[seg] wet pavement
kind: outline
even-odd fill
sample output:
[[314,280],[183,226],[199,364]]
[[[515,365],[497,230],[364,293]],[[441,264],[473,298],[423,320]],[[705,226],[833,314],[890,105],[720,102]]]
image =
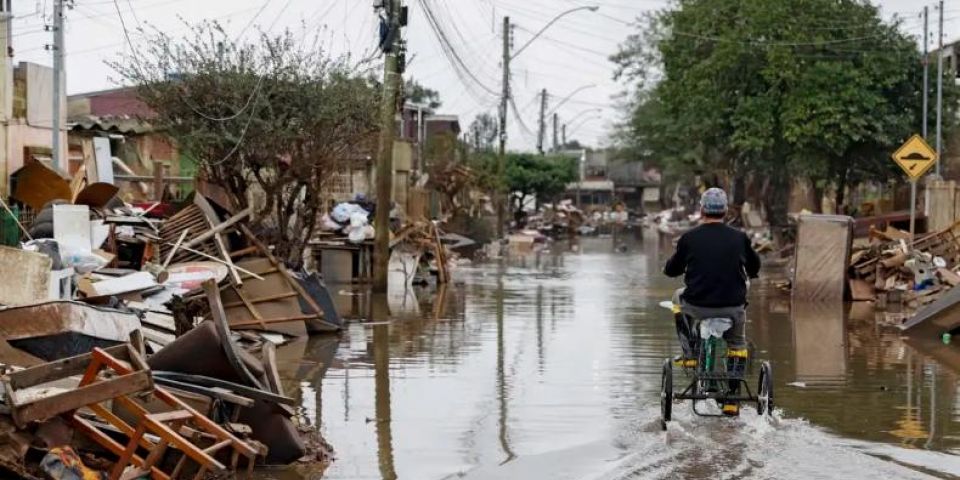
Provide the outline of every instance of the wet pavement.
[[[907,341],[896,332],[876,327],[875,313],[863,305],[793,305],[765,281],[752,286],[748,333],[760,358],[772,360],[778,411],[773,421],[758,417],[749,407],[738,420],[694,418],[687,405],[675,405],[675,418],[666,434],[659,429],[660,366],[677,349],[671,316],[658,306],[679,284],[658,274],[670,245],[647,232],[647,238],[588,238],[573,246],[556,244],[551,252],[518,256],[505,265],[482,265],[462,270],[463,284],[436,291],[417,291],[417,296],[378,297],[334,286],[342,310],[371,321],[352,323],[341,339],[317,337],[280,349],[279,358],[286,384],[300,395],[302,414],[319,425],[338,456],[323,479],[586,479],[609,480],[651,478],[953,478],[960,475],[960,432],[956,351],[933,338]],[[281,479],[320,478],[319,472],[263,471],[259,477]],[[763,273],[766,280],[783,277],[774,269]]]

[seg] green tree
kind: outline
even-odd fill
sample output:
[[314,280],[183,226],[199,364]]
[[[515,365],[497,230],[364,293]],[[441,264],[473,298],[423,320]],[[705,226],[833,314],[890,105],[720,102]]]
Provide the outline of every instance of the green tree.
[[539,202],[551,200],[565,191],[567,185],[577,179],[576,163],[573,159],[561,156],[545,156],[527,153],[512,153],[507,155],[506,183],[511,195],[511,201],[517,214],[521,212],[524,204],[528,198],[534,198]]
[[197,160],[201,175],[225,188],[236,207],[254,206],[255,226],[290,265],[301,265],[307,241],[312,237],[325,198],[324,191],[329,181],[348,166],[349,160],[374,152],[378,127],[376,116],[379,95],[373,81],[359,74],[347,57],[333,58],[288,32],[274,37],[264,35],[252,43],[235,43],[215,21],[192,26],[192,34],[173,37],[160,30],[144,33],[149,38],[145,48],[112,64],[123,80],[138,87],[139,97],[156,113],[150,121],[173,137],[183,153]]
[[[886,180],[896,174],[888,154],[920,126],[921,60],[915,41],[902,33],[897,22],[885,22],[875,6],[861,0],[798,0],[787,2],[760,0],[682,0],[673,7],[649,16],[635,35],[627,39],[613,60],[620,65],[619,75],[634,84],[634,102],[619,140],[645,160],[661,162],[667,172],[717,172],[741,185],[747,171],[768,182],[766,204],[773,226],[784,225],[791,177],[804,176],[820,186],[831,184],[837,188],[840,204],[846,186],[866,180]],[[957,92],[953,82],[946,81],[947,128],[954,124]]]

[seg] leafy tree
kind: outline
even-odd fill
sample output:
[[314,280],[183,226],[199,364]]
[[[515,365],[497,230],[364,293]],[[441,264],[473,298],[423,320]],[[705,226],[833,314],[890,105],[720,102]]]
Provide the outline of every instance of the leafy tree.
[[[619,75],[635,85],[633,106],[620,140],[643,159],[661,164],[669,172],[717,172],[741,185],[747,172],[766,179],[768,195],[764,196],[773,226],[785,224],[787,196],[791,177],[804,176],[821,186],[835,185],[841,204],[846,186],[866,180],[885,180],[897,174],[888,154],[920,125],[921,59],[915,41],[901,33],[898,23],[886,23],[872,4],[858,0],[801,0],[786,2],[759,0],[686,0],[646,18],[640,29],[625,42],[613,60],[620,65]],[[957,88],[948,80],[945,84],[948,128],[954,124]]]
[[424,105],[433,110],[439,109],[442,105],[439,92],[424,86],[413,79],[405,81],[404,88],[404,98],[413,103]]
[[376,145],[378,92],[373,81],[358,73],[347,57],[331,58],[288,32],[274,37],[262,36],[256,42],[239,44],[233,41],[215,21],[192,26],[192,34],[173,37],[162,31],[143,32],[150,38],[145,48],[112,64],[122,79],[137,86],[140,98],[157,114],[151,121],[175,139],[181,151],[198,161],[200,174],[225,188],[236,207],[254,206],[255,228],[263,232],[266,240],[274,244],[279,255],[292,265],[301,265],[306,242],[312,237],[325,198],[324,191],[330,179],[345,168],[350,158],[357,158],[374,151]]
[[517,214],[521,212],[524,204],[529,197],[533,197],[538,202],[552,199],[565,191],[567,185],[577,179],[576,161],[568,157],[558,156],[545,156],[526,153],[522,154],[512,153],[507,156],[506,180]]

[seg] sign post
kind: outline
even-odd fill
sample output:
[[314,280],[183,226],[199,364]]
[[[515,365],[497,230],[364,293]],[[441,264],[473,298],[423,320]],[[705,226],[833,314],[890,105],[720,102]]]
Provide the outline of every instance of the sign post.
[[901,167],[908,177],[911,183],[910,226],[911,240],[915,235],[917,180],[939,162],[939,154],[919,135],[915,134],[892,155],[893,160]]

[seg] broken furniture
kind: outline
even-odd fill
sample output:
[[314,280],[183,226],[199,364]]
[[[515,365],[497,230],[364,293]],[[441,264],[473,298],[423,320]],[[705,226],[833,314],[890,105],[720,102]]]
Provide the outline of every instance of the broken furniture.
[[44,303],[17,307],[0,310],[0,338],[7,340],[10,344],[44,360],[52,361],[89,352],[95,347],[110,347],[128,341],[131,334],[141,328],[140,319],[133,313],[112,309],[96,307],[84,303],[69,301],[55,301]]
[[[92,411],[130,439],[125,447],[120,444],[78,413],[74,413],[71,418],[73,425],[110,452],[119,456],[110,475],[111,480],[124,479],[134,479],[149,474],[154,478],[165,479],[177,478],[191,460],[200,467],[194,478],[203,478],[204,473],[223,473],[229,468],[215,457],[224,452],[230,460],[229,470],[238,470],[240,457],[245,457],[248,471],[252,470],[258,456],[265,455],[265,447],[254,442],[243,441],[163,388],[155,387],[151,395],[167,405],[172,410],[153,414],[137,402],[125,395],[113,397],[114,404],[135,415],[137,422],[136,428],[100,404],[86,406]],[[131,349],[130,364],[124,363],[96,348],[93,353],[95,361],[112,369],[122,375],[130,375],[134,367],[148,372],[146,364]],[[161,462],[169,449],[180,450],[181,456],[170,474],[161,471]],[[141,447],[150,453],[144,458],[136,454]],[[88,371],[80,385],[90,376]],[[128,472],[127,466],[135,467]]]
[[847,284],[847,267],[850,257],[853,233],[853,222],[850,217],[831,215],[800,215],[798,225],[798,237],[795,255],[795,272],[793,282],[793,299],[818,301],[831,300],[844,300]]
[[[41,421],[94,404],[101,403],[125,395],[129,395],[150,390],[154,385],[148,369],[139,356],[128,343],[105,349],[94,349],[92,353],[84,354],[10,373],[3,380],[5,401],[17,426],[24,429],[30,422]],[[117,368],[120,360],[129,363],[130,367]],[[71,381],[69,378],[83,374],[79,381]]]
[[[240,408],[238,422],[251,426],[251,438],[270,446],[266,460],[270,463],[289,463],[304,455],[306,448],[296,428],[290,419],[294,413],[290,408],[294,401],[282,395],[278,387],[279,381],[269,363],[269,354],[266,362],[262,361],[236,345],[220,299],[220,288],[212,281],[206,281],[203,286],[208,301],[212,319],[202,323],[151,357],[148,362],[153,369],[160,372],[158,382],[177,382],[210,388],[217,387],[225,388],[240,396],[249,398],[255,402],[253,406]],[[233,389],[224,381],[245,387]],[[194,360],[202,355],[204,362]]]

